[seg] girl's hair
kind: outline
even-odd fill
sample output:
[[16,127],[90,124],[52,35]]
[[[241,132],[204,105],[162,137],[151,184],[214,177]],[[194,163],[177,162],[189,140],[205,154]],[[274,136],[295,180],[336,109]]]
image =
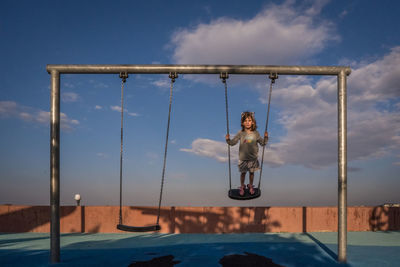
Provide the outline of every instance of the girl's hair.
[[256,120],[255,119],[254,112],[253,112],[246,111],[241,113],[241,121],[242,131],[246,130],[245,129],[243,124],[246,119],[247,118],[251,118],[253,122],[251,129],[253,131],[255,131],[257,128]]

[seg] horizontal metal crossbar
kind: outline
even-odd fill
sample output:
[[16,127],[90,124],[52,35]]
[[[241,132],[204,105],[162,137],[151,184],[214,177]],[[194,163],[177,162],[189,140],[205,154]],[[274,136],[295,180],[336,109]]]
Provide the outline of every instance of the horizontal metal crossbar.
[[49,64],[46,69],[50,73],[54,71],[67,74],[94,74],[99,73],[118,74],[122,72],[125,72],[129,74],[167,74],[173,72],[179,74],[218,74],[222,73],[237,74],[251,74],[256,75],[269,74],[273,73],[283,75],[337,75],[343,71],[348,76],[351,72],[350,67],[342,66],[285,66],[263,65],[55,65]]

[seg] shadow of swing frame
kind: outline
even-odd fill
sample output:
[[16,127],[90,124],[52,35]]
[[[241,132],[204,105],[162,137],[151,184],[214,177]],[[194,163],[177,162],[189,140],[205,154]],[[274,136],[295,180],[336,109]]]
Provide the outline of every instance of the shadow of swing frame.
[[51,89],[50,96],[51,105],[50,112],[50,206],[51,210],[50,221],[50,253],[51,263],[55,263],[60,262],[60,89],[60,78],[61,74],[118,74],[122,73],[131,74],[168,74],[172,73],[181,74],[218,74],[225,73],[233,75],[268,75],[272,74],[283,75],[314,75],[337,76],[338,135],[338,246],[338,261],[344,263],[347,259],[347,77],[351,72],[350,67],[342,66],[291,66],[269,65],[164,65],[157,64],[141,65],[60,65],[50,64],[46,66],[47,72],[51,75],[50,82]]

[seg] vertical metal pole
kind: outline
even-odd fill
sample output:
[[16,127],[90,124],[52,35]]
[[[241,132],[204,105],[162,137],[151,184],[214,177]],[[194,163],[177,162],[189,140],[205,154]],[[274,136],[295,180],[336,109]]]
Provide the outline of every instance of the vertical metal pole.
[[51,210],[50,227],[50,245],[51,263],[56,263],[60,261],[60,181],[59,183],[60,177],[60,73],[57,71],[51,71],[51,101],[50,124],[50,206]]
[[347,116],[346,75],[344,71],[341,71],[338,75],[338,262],[346,262],[347,255]]

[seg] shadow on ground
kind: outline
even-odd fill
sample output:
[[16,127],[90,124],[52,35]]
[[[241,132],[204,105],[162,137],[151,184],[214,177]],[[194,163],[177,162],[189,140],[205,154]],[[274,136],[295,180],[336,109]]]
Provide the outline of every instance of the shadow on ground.
[[[173,265],[157,265],[158,266],[173,266],[178,262],[177,266],[322,266],[326,267],[335,266],[346,266],[337,263],[331,256],[334,252],[330,255],[320,248],[318,244],[311,242],[303,242],[294,236],[285,237],[278,235],[250,234],[214,234],[210,235],[204,234],[151,234],[119,235],[118,239],[111,235],[85,234],[87,235],[62,235],[67,244],[61,247],[61,266],[128,266],[133,263],[165,260]],[[3,266],[42,266],[47,264],[49,259],[49,250],[29,250],[17,249],[15,250],[0,250],[0,256]],[[223,258],[228,259],[228,264],[237,261],[247,255],[252,255],[251,259],[256,260],[267,259],[277,265],[263,265],[259,264],[245,265],[228,265],[222,264]],[[133,266],[156,266],[156,265],[130,265]],[[236,257],[236,261],[231,260]]]
[[245,252],[245,255],[243,255],[237,254],[224,256],[219,262],[223,267],[229,267],[240,266],[247,267],[247,266],[251,267],[255,266],[262,267],[284,267],[281,265],[279,265],[275,263],[270,259],[266,257],[251,253]]

